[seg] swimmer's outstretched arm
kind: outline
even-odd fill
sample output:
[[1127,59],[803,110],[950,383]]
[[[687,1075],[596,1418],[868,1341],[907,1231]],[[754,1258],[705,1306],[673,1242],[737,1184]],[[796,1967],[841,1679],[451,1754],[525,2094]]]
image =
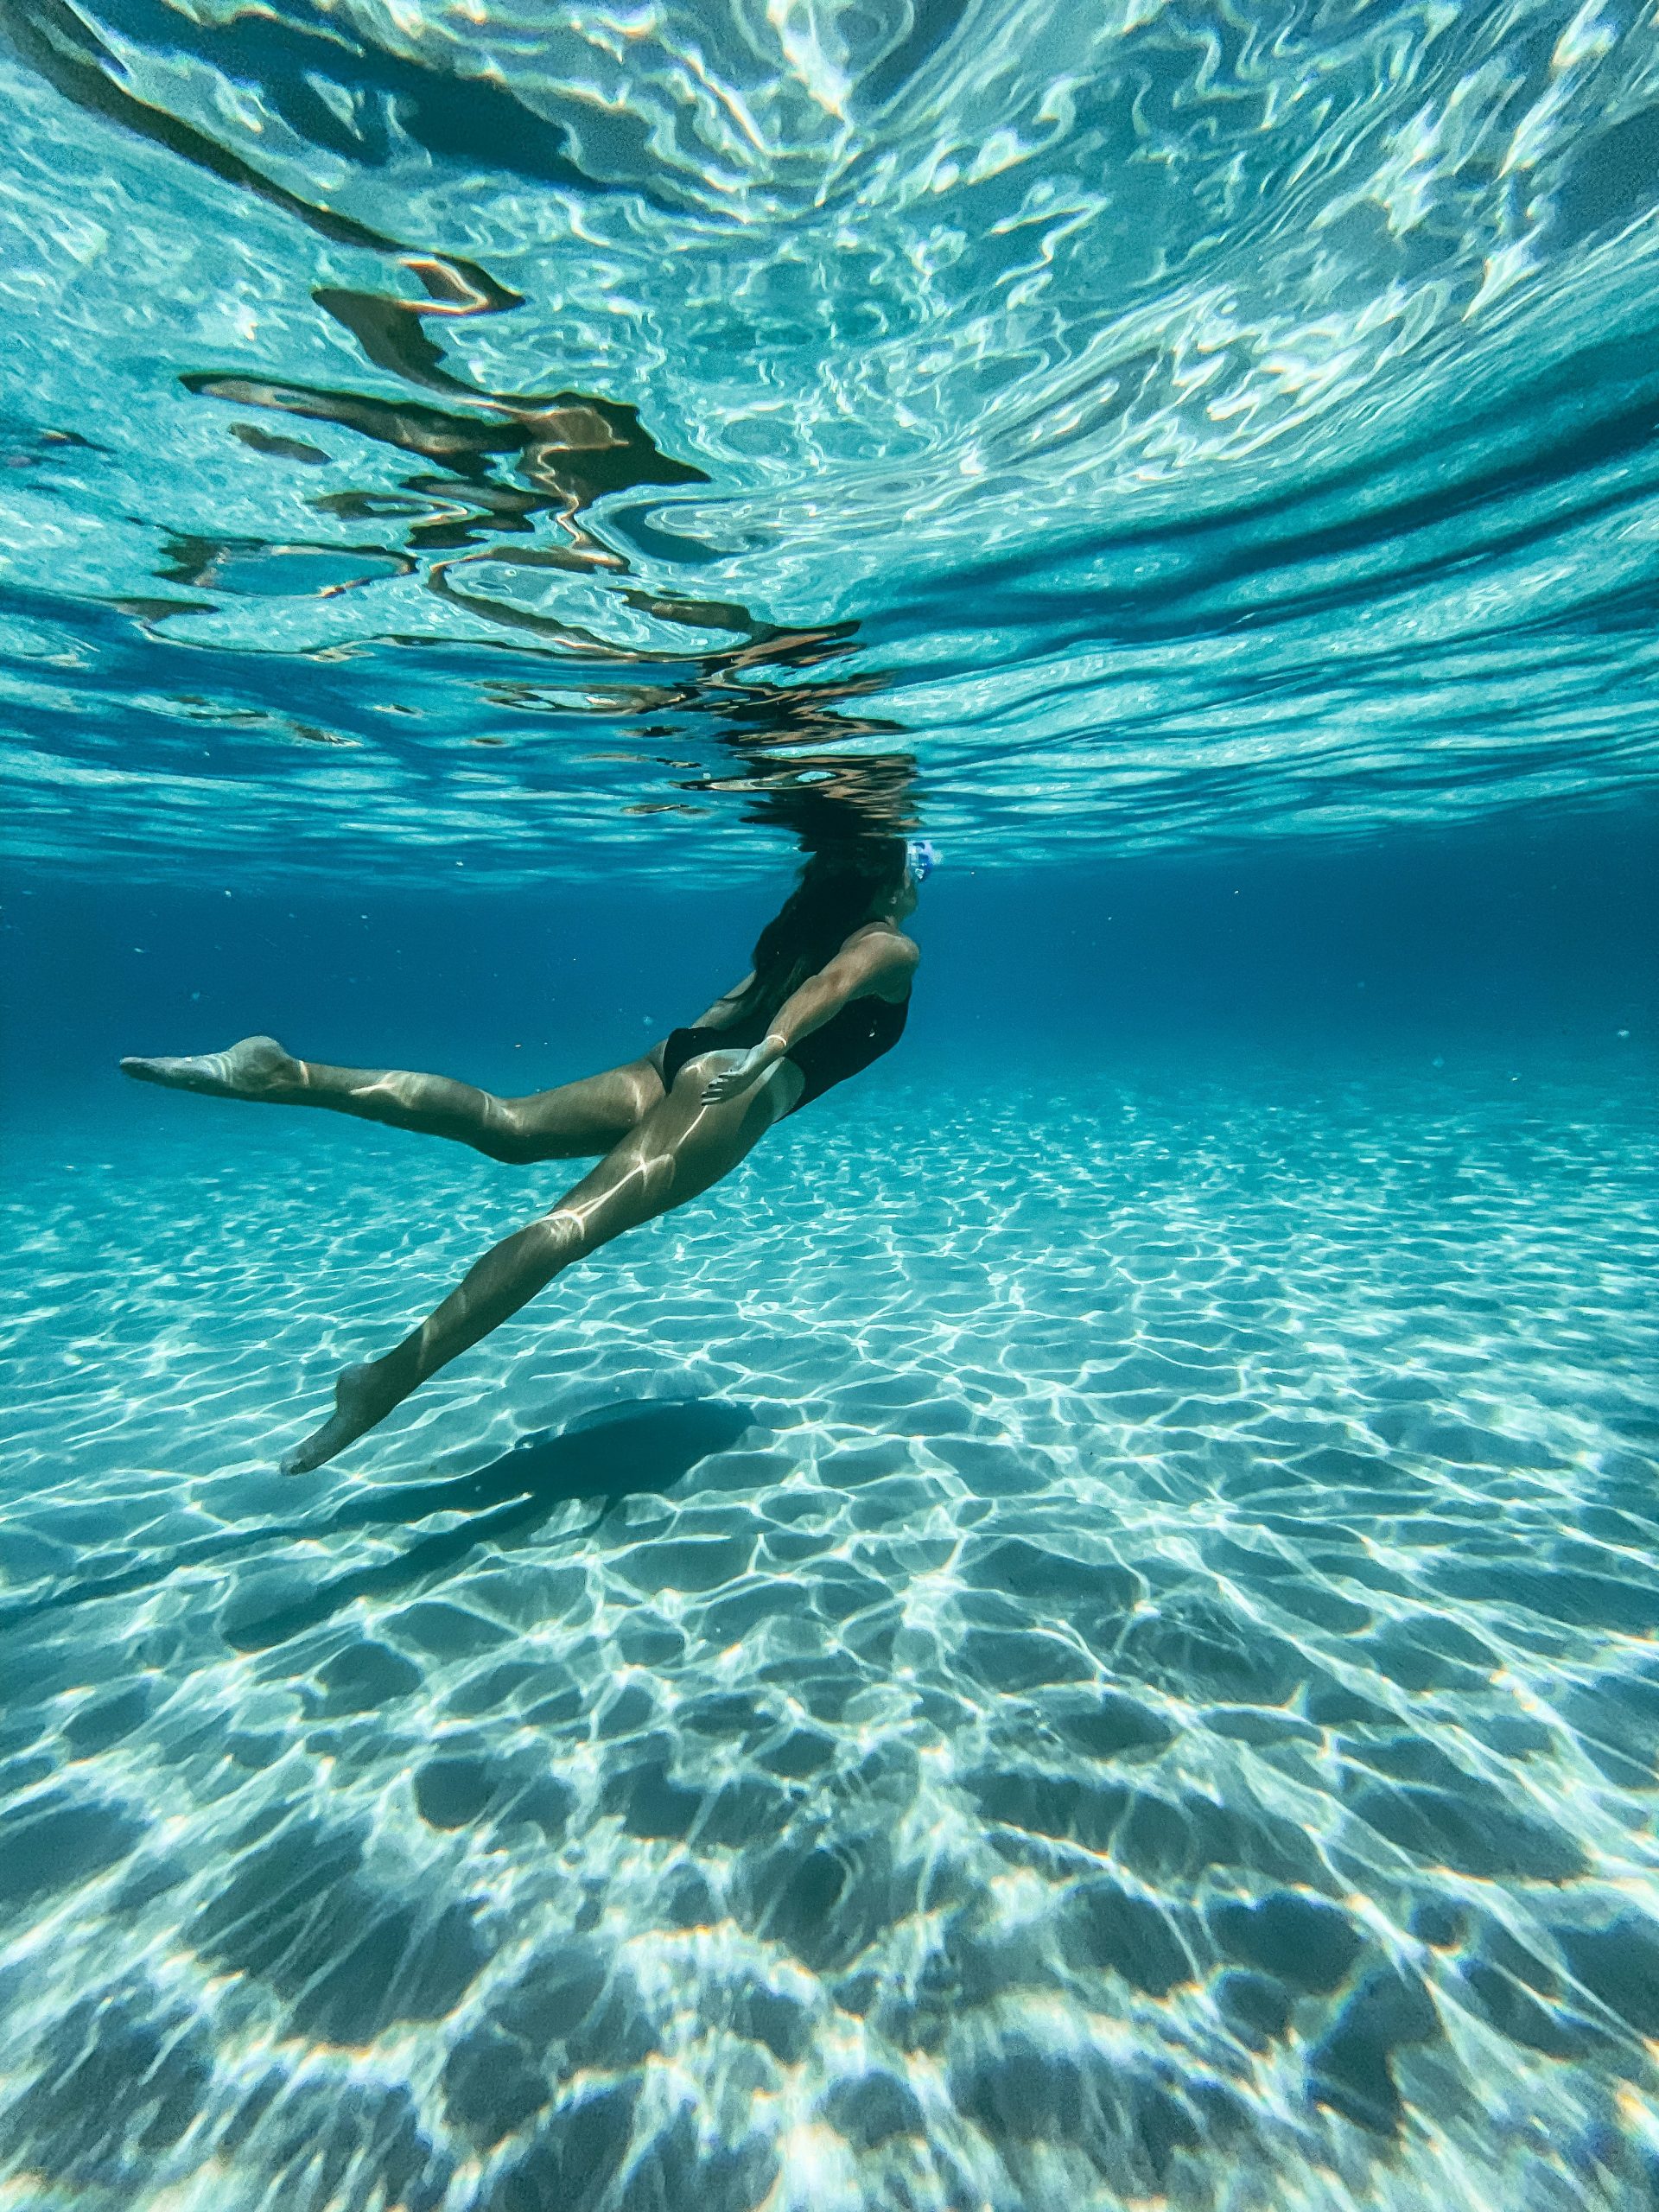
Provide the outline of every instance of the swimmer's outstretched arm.
[[483,1255],[426,1320],[382,1358],[344,1370],[335,1382],[335,1414],[282,1461],[284,1472],[309,1472],[375,1426],[425,1379],[499,1325],[566,1268],[618,1236],[699,1194],[731,1171],[793,1100],[784,1077],[755,1082],[730,1101],[709,1102],[703,1091],[712,1065],[735,1057],[723,1052],[690,1062],[674,1087],[613,1149],[542,1217],[510,1236]]

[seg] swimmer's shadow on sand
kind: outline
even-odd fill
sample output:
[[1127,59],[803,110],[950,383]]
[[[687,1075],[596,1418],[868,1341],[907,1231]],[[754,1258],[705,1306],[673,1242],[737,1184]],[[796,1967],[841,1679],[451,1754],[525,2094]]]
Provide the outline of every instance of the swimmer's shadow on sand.
[[[729,1448],[758,1417],[751,1408],[716,1399],[661,1399],[615,1405],[558,1430],[533,1433],[481,1470],[437,1482],[396,1484],[353,1498],[327,1516],[261,1527],[239,1535],[205,1538],[118,1573],[70,1584],[0,1616],[0,1630],[91,1602],[162,1586],[184,1569],[213,1566],[265,1546],[457,1512],[466,1516],[454,1526],[416,1540],[391,1559],[346,1571],[282,1599],[273,1588],[271,1573],[257,1573],[224,1602],[218,1617],[219,1630],[233,1649],[264,1651],[322,1622],[361,1597],[396,1594],[451,1567],[482,1544],[524,1541],[562,1504],[602,1500],[599,1514],[560,1535],[560,1541],[589,1535],[626,1497],[671,1491],[704,1458]],[[290,1592],[304,1571],[285,1565],[276,1570]]]

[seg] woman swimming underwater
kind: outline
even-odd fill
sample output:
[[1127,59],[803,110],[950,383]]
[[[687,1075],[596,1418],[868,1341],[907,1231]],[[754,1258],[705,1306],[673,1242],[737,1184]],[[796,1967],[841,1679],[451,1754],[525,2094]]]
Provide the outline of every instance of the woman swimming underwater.
[[311,1471],[378,1423],[424,1380],[499,1325],[567,1268],[628,1230],[699,1195],[736,1167],[769,1128],[888,1052],[903,1033],[918,950],[901,928],[936,858],[931,846],[890,836],[833,845],[810,856],[797,889],[755,944],[751,973],[689,1027],[677,1029],[642,1058],[542,1093],[507,1100],[443,1076],[333,1066],[296,1059],[270,1037],[251,1037],[218,1054],[121,1061],[129,1076],[172,1088],[268,1103],[315,1106],[462,1142],[514,1165],[604,1154],[598,1165],[540,1217],[488,1250],[433,1313],[388,1354],[339,1375],[333,1416],[283,1459],[284,1472]]

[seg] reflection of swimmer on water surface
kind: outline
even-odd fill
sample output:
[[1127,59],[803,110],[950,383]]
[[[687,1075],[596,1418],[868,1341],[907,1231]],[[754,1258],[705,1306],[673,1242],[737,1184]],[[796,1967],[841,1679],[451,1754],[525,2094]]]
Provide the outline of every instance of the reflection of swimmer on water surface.
[[[337,426],[426,462],[445,474],[404,480],[402,489],[422,501],[406,536],[411,551],[461,548],[492,532],[528,531],[537,516],[550,511],[564,522],[586,564],[622,569],[627,563],[580,530],[575,519],[603,494],[626,489],[706,483],[704,472],[663,453],[640,425],[636,408],[572,391],[509,404],[480,393],[468,412],[410,399],[393,400],[242,375],[192,374],[182,381],[202,396]],[[312,504],[350,520],[398,512],[397,497],[377,490],[324,494]],[[498,460],[510,461],[518,481],[501,481],[493,472]]]
[[699,1195],[734,1169],[769,1128],[889,1051],[903,1033],[918,950],[902,930],[935,857],[931,847],[891,836],[828,846],[810,856],[796,891],[756,942],[751,973],[690,1027],[676,1030],[643,1058],[539,1094],[509,1100],[450,1078],[423,1073],[336,1067],[296,1059],[270,1037],[251,1037],[222,1052],[181,1058],[127,1058],[121,1065],[130,1076],[168,1087],[264,1103],[315,1106],[466,1143],[493,1158],[516,1163],[604,1154],[598,1165],[542,1217],[489,1250],[434,1313],[389,1354],[340,1375],[334,1414],[283,1461],[288,1471],[309,1471],[373,1427],[426,1378],[505,1320],[565,1268],[621,1234]]

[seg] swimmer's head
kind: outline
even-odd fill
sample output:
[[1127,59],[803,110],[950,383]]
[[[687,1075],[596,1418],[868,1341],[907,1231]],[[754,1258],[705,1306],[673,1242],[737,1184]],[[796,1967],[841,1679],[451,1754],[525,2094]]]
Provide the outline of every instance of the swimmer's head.
[[751,961],[754,979],[740,1004],[742,1012],[763,1003],[772,1009],[807,975],[823,967],[855,929],[876,918],[896,921],[914,910],[918,876],[912,866],[912,848],[897,834],[831,840],[808,853],[797,889],[757,940]]

